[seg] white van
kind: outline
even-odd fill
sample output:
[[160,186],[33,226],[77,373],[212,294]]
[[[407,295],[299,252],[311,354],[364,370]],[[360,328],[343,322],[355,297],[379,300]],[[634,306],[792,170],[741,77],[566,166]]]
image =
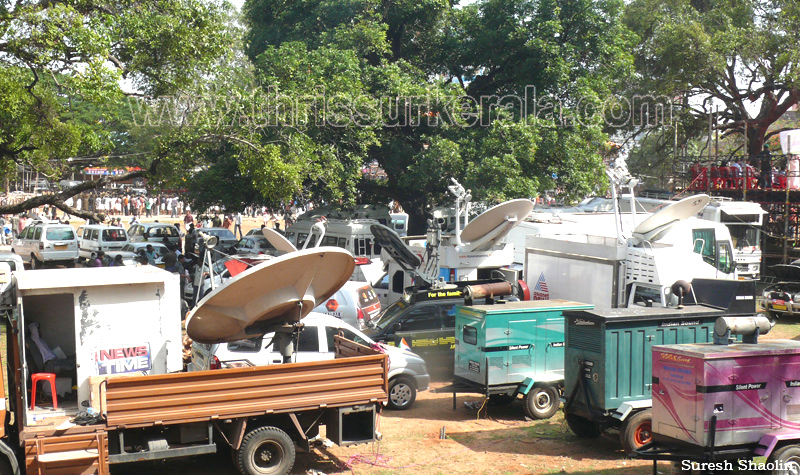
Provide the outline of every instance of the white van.
[[[330,246],[339,247],[347,250],[355,257],[365,257],[371,259],[380,259],[381,246],[374,242],[374,238],[369,227],[374,224],[380,224],[377,220],[369,219],[328,219],[326,223],[326,228],[321,240],[320,246]],[[311,227],[316,223],[302,219],[286,230],[286,238],[299,249],[303,248],[310,233],[312,241],[308,243],[308,248],[315,247],[320,236],[316,233],[311,233]]]
[[122,250],[125,245],[129,243],[128,236],[124,228],[116,226],[100,225],[84,225],[77,229],[78,242],[80,258],[87,259],[91,258],[92,254],[102,250],[107,254]]

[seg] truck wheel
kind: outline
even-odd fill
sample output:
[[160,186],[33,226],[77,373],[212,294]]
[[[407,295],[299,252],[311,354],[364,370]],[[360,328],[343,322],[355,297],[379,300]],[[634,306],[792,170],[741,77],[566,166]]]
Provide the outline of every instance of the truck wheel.
[[567,424],[570,429],[577,437],[584,438],[595,438],[600,436],[602,432],[599,425],[595,422],[574,414],[568,413],[565,416]]
[[287,475],[293,466],[295,458],[295,446],[290,437],[283,431],[274,427],[260,427],[246,434],[238,451],[238,462],[237,466],[244,475]]
[[410,408],[413,404],[416,398],[416,387],[412,380],[405,376],[400,376],[390,381],[389,388],[388,407],[395,410],[405,410]]
[[620,430],[620,442],[626,454],[633,452],[648,443],[652,442],[652,411],[648,409],[637,413],[624,421]]
[[532,419],[547,419],[551,417],[557,412],[559,405],[558,391],[554,388],[549,386],[547,387],[537,387],[533,388],[525,395],[524,402],[525,413]]
[[785,446],[773,452],[767,460],[768,464],[775,464],[776,469],[772,471],[772,475],[787,475],[800,473],[800,446],[794,444]]

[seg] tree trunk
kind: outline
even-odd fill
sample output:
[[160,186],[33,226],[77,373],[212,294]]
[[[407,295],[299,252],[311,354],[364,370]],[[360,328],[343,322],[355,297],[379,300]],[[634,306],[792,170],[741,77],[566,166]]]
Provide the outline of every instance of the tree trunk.
[[766,129],[765,129],[753,124],[748,124],[747,133],[747,147],[748,161],[753,159],[762,151],[765,140]]

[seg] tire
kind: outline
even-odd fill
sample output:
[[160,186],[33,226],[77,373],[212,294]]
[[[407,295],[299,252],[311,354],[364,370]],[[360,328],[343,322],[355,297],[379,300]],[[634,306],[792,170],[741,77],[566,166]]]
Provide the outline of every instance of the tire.
[[246,434],[239,449],[236,453],[238,460],[237,467],[243,475],[281,475],[288,474],[293,466],[295,459],[295,446],[290,437],[283,431],[274,427],[260,427]]
[[794,445],[787,445],[773,452],[769,457],[767,461],[769,463],[781,462],[775,466],[780,469],[771,470],[772,475],[794,475],[800,472],[800,446],[792,444]]
[[68,261],[65,263],[65,267],[68,268],[73,268],[76,266],[76,262],[74,261]]
[[516,400],[516,397],[509,394],[490,394],[489,397],[489,402],[491,405],[500,406],[511,404],[512,402]]
[[595,438],[600,436],[602,432],[598,423],[573,414],[567,413],[565,417],[568,426],[575,435],[580,438]]
[[32,253],[31,256],[31,268],[34,269],[42,269],[43,267],[43,262],[41,261]]
[[415,401],[417,391],[415,383],[407,376],[398,376],[390,381],[389,385],[388,406],[390,409],[399,410],[406,410],[410,408]]
[[559,407],[559,400],[557,390],[551,386],[545,387],[534,387],[524,396],[524,406],[526,415],[533,419],[547,419],[553,416],[557,411]]
[[622,425],[620,431],[620,442],[626,454],[633,452],[648,443],[652,442],[652,412],[648,409],[637,413],[625,420]]

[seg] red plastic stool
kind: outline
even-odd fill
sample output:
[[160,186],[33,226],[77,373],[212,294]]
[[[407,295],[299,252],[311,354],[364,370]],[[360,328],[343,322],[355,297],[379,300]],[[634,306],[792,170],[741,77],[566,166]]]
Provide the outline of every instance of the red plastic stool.
[[56,373],[35,373],[31,375],[31,410],[35,410],[36,394],[36,386],[39,381],[50,381],[53,408],[57,409],[56,377]]

